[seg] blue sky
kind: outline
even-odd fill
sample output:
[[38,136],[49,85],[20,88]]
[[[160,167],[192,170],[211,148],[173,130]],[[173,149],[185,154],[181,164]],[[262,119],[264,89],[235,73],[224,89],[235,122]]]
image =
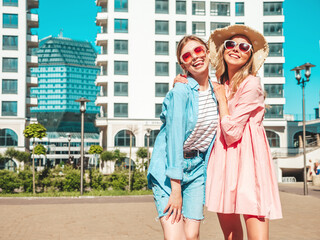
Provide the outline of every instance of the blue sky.
[[[320,4],[320,0],[285,0],[283,5],[285,18],[284,27],[284,34],[285,38],[284,51],[285,60],[284,69],[284,75],[286,78],[286,83],[284,88],[286,101],[285,110],[285,114],[296,114],[302,116],[302,92],[301,87],[297,85],[294,75],[290,70],[296,66],[309,62],[317,66],[312,69],[310,80],[305,89],[306,112],[307,118],[314,116],[314,108],[319,107],[320,89],[320,33],[318,23]],[[60,29],[63,29],[63,36],[77,40],[83,40],[91,42],[93,46],[98,28],[95,24],[95,19],[98,7],[95,4],[95,0],[44,0],[40,2],[38,11],[39,15],[39,27],[38,32],[40,40],[41,39],[50,35],[54,36],[58,36]]]

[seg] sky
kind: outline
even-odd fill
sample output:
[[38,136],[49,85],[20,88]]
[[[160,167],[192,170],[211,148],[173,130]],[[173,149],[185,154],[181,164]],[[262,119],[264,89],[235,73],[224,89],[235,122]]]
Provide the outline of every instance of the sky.
[[[283,4],[283,8],[285,19],[283,32],[285,37],[284,50],[285,61],[284,68],[284,74],[286,81],[284,88],[284,95],[286,99],[286,103],[284,109],[284,114],[294,114],[296,118],[302,118],[302,91],[301,86],[297,85],[294,72],[289,71],[293,68],[308,62],[317,66],[311,69],[311,77],[305,88],[305,96],[306,114],[307,120],[314,117],[314,108],[319,107],[320,95],[320,28],[318,24],[320,5],[320,0],[285,0]],[[62,29],[64,37],[80,40],[88,41],[94,45],[98,28],[95,24],[95,19],[98,9],[94,0],[41,0],[38,8],[39,18],[39,23],[38,34],[40,39],[51,35],[57,37]]]

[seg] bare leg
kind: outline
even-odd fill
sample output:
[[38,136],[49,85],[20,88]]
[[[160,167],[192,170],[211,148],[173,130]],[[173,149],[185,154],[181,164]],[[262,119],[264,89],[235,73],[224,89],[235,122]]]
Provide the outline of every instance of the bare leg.
[[240,216],[239,214],[226,214],[218,213],[218,216],[220,224],[221,227],[225,238],[225,240],[243,240],[243,232],[241,223]]
[[263,217],[258,218],[260,217],[249,215],[244,215],[244,218],[246,225],[248,237],[249,240],[268,240],[269,238],[269,220]]
[[160,220],[164,235],[164,239],[167,240],[186,240],[186,238],[184,230],[184,222],[182,217],[179,222],[171,223],[172,219],[172,214],[167,221],[165,218],[166,217],[161,217]]
[[185,218],[184,221],[184,229],[186,237],[187,240],[197,240],[199,239],[199,235],[200,225],[201,221],[200,220],[196,220]]

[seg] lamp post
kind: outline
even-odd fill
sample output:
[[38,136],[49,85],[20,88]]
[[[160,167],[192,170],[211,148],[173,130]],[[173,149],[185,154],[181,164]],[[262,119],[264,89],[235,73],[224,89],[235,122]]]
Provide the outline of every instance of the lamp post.
[[[302,102],[303,122],[303,151],[304,167],[304,171],[303,175],[304,181],[304,195],[308,195],[307,179],[306,164],[306,138],[305,119],[305,86],[308,81],[309,83],[309,78],[311,74],[311,67],[315,67],[316,66],[309,63],[300,66],[294,67],[296,68],[291,69],[291,71],[295,71],[295,77],[298,82],[297,84],[302,86]],[[300,71],[304,69],[306,79],[302,78]]]
[[71,138],[71,134],[69,133],[66,134],[68,141],[68,158],[71,165],[71,161],[70,148]]
[[80,193],[82,196],[83,194],[83,170],[84,152],[84,114],[86,110],[86,102],[90,102],[91,101],[83,97],[82,97],[74,101],[80,103],[81,121],[81,150],[80,148],[81,156],[81,166],[80,168],[81,174]]
[[149,149],[150,137],[151,129],[149,128],[145,129],[147,130],[146,137],[147,135],[147,170],[149,167]]

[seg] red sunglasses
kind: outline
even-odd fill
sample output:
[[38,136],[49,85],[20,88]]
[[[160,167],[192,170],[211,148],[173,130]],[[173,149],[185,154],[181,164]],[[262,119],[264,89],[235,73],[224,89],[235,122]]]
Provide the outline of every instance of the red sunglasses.
[[[193,53],[194,52],[196,56],[201,57],[199,56],[204,56],[206,54],[206,50],[204,46],[198,46],[193,49]],[[191,52],[188,52],[184,53],[181,57],[184,63],[190,63],[192,60],[192,54]]]
[[236,43],[235,41],[231,40],[226,40],[224,43],[224,45],[225,49],[229,50],[234,49],[238,44],[239,46],[239,50],[243,52],[244,53],[246,53],[252,49],[252,45],[247,43],[242,42],[240,43]]

